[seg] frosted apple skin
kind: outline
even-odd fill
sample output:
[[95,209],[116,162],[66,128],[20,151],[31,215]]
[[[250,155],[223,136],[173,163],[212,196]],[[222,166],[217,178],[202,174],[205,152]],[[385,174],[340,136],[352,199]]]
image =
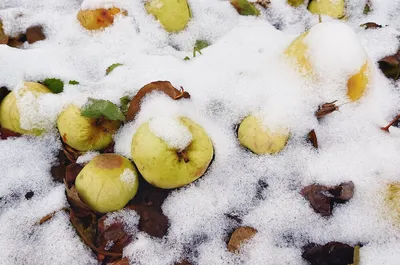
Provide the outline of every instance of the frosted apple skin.
[[77,15],[77,18],[81,25],[85,28],[89,30],[99,30],[107,27],[113,24],[115,15],[124,13],[118,8],[111,8],[107,9],[101,8],[100,9],[88,10],[80,10]]
[[191,15],[189,6],[187,0],[148,0],[145,5],[147,12],[155,17],[168,32],[178,32],[184,29],[187,25],[190,19]]
[[[14,91],[6,96],[1,103],[0,108],[0,123],[2,127],[11,131],[22,134],[27,134],[39,136],[43,133],[43,129],[36,128],[28,130],[21,128],[20,121],[20,113],[18,108],[16,96]],[[23,96],[26,92],[31,92],[36,98],[43,94],[52,92],[49,89],[43,85],[33,82],[25,82],[23,87],[18,92],[19,96]]]
[[81,111],[76,105],[70,105],[60,114],[57,120],[57,126],[63,142],[80,151],[99,150],[105,149],[107,147],[111,144],[113,140],[112,136],[118,129],[121,123],[118,121],[113,121],[105,120],[100,123],[102,124],[97,124],[97,119],[88,118],[81,115]]
[[181,124],[187,127],[192,135],[192,142],[185,150],[189,159],[189,163],[185,163],[183,159],[178,156],[177,150],[170,148],[166,142],[152,133],[149,127],[149,123],[145,123],[140,126],[133,137],[132,142],[132,149],[131,149],[133,160],[145,180],[154,186],[165,189],[170,189],[180,187],[188,184],[194,181],[203,175],[210,164],[213,157],[213,145],[205,130],[200,126],[187,118],[180,118]]
[[[297,70],[306,77],[309,77],[315,74],[314,68],[307,56],[308,47],[304,41],[310,31],[306,31],[295,39],[286,49],[284,53],[288,58],[293,61]],[[365,93],[367,89],[368,84],[371,73],[370,66],[367,60],[362,66],[358,72],[351,76],[347,81],[347,94],[348,98],[352,101],[356,101],[360,99]]]
[[247,148],[253,152],[260,155],[263,154],[274,154],[280,152],[286,145],[289,136],[289,132],[276,132],[272,133],[268,130],[264,129],[259,119],[253,115],[249,115],[243,120],[239,126],[238,131],[238,138],[241,145]]
[[[75,185],[81,200],[94,210],[101,213],[105,213],[122,209],[136,194],[138,189],[138,173],[136,169],[128,159],[116,154],[102,154],[93,158],[82,170],[78,175],[75,181]],[[121,176],[125,170],[130,170],[134,174],[134,178],[132,182],[126,182],[121,179]]]
[[318,14],[326,15],[330,16],[334,18],[343,18],[345,15],[345,1],[343,0],[314,0],[309,4],[308,9],[311,13]]

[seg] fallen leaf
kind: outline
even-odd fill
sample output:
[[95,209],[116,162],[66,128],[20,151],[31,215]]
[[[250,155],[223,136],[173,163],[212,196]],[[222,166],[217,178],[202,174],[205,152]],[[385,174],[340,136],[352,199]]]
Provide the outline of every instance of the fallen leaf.
[[7,45],[11,47],[18,48],[27,40],[26,38],[26,34],[20,34],[15,37],[9,37],[9,39]]
[[335,101],[323,104],[318,106],[318,110],[315,113],[315,117],[316,115],[317,119],[320,119],[329,114],[335,111],[339,110],[339,107],[334,104],[338,101],[336,99]]
[[120,98],[121,110],[125,117],[127,113],[128,112],[129,104],[131,100],[129,97],[130,96],[125,96]]
[[63,183],[63,180],[65,176],[66,170],[66,168],[69,163],[69,162],[64,152],[61,149],[57,157],[57,161],[55,165],[53,166],[52,167],[50,172],[51,172],[52,177],[55,182]]
[[66,167],[65,176],[65,180],[68,185],[71,186],[75,183],[75,180],[78,175],[83,168],[83,166],[77,163],[72,163]]
[[70,80],[69,83],[71,85],[77,85],[80,83],[78,81],[74,80]]
[[64,180],[65,188],[66,186],[66,191],[67,199],[71,207],[71,210],[73,210],[75,215],[79,217],[85,217],[93,214],[93,212],[86,204],[82,202],[74,185],[70,187],[68,187],[68,183]]
[[108,120],[117,120],[122,121],[126,118],[125,117],[118,106],[111,102],[112,101],[95,99],[90,98],[87,104],[82,108],[81,112],[82,116],[84,116],[90,118],[98,118],[96,119],[103,117]]
[[271,1],[269,0],[257,0],[255,3],[263,7],[264,8],[268,8],[271,3]]
[[119,260],[118,260],[111,263],[106,264],[108,265],[130,265],[129,262],[130,261],[126,258],[124,258]]
[[98,247],[104,250],[122,254],[124,247],[128,245],[132,240],[132,236],[127,234],[125,230],[122,222],[117,221],[108,226],[107,227],[104,223],[107,217],[106,215],[101,218],[98,221],[97,238],[96,242]]
[[230,0],[231,5],[235,8],[240,15],[249,16],[249,15],[254,16],[258,16],[260,15],[260,11],[255,7],[255,5],[247,0]]
[[75,149],[64,143],[65,142],[63,139],[63,149],[62,149],[67,158],[71,163],[75,163],[78,157],[82,155],[82,152],[79,151]]
[[10,137],[18,137],[22,136],[21,134],[17,133],[14,132],[7,129],[3,128],[0,127],[0,139],[4,140]]
[[312,144],[314,148],[318,149],[318,142],[316,134],[314,129],[310,131],[307,136],[307,141],[308,141]]
[[123,66],[123,64],[119,63],[115,63],[111,65],[106,69],[106,75],[108,75],[116,68],[120,66]]
[[354,262],[354,248],[349,245],[338,242],[330,242],[325,245],[320,245],[313,243],[306,245],[303,249],[302,257],[306,260],[312,265],[348,265]]
[[332,215],[332,210],[335,203],[345,203],[353,197],[354,193],[354,184],[351,180],[350,182],[343,183],[337,186],[328,186],[318,185],[314,184],[309,186],[304,187],[300,192],[310,203],[315,212],[319,213],[323,216],[328,216]]
[[181,90],[177,90],[169,81],[157,81],[148,84],[141,88],[133,98],[130,103],[127,114],[127,120],[129,121],[134,120],[137,114],[140,110],[140,105],[143,98],[148,94],[154,91],[159,91],[164,93],[170,97],[174,100],[178,100],[182,98],[190,98],[190,94],[181,87]]
[[29,44],[36,43],[34,42],[40,41],[46,39],[46,37],[44,33],[43,32],[43,27],[39,25],[35,26],[33,26],[28,28],[26,31],[26,37]]
[[384,75],[388,78],[395,80],[395,81],[399,79],[400,75],[400,49],[397,53],[383,58],[378,61],[379,67]]
[[246,226],[244,227],[240,227],[235,230],[232,234],[228,243],[227,247],[229,251],[233,253],[237,253],[242,245],[247,241],[254,237],[257,232],[257,230],[251,227]]
[[5,33],[3,27],[2,21],[0,19],[0,45],[3,44],[7,44],[9,40],[9,38]]
[[372,7],[372,5],[370,0],[367,0],[366,4],[364,5],[363,14],[367,15],[368,14],[372,11],[371,5]]
[[64,87],[64,83],[62,80],[55,78],[48,78],[44,80],[43,83],[46,87],[54,93],[57,94],[63,92]]
[[362,24],[359,26],[365,29],[370,29],[383,28],[381,27],[383,26],[376,23],[372,22],[369,22]]
[[191,263],[186,260],[182,260],[184,261],[181,261],[177,263],[173,264],[176,265],[193,265]]
[[168,219],[163,213],[160,207],[141,205],[129,205],[128,208],[136,211],[140,218],[138,227],[140,231],[146,232],[150,236],[161,238],[166,234],[169,226]]

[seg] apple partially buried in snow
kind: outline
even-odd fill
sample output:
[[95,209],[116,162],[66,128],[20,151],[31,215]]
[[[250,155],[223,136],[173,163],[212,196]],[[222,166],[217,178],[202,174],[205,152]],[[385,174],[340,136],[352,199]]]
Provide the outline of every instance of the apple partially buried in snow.
[[326,15],[330,16],[334,18],[343,18],[345,15],[345,1],[343,0],[313,0],[309,3],[308,8],[308,10],[312,13],[317,14]]
[[126,13],[120,10],[122,9],[117,8],[113,8],[105,9],[103,8],[91,10],[80,10],[77,15],[77,17],[81,25],[85,28],[89,30],[97,30],[105,28],[113,24],[115,16],[119,14],[124,14]]
[[[346,81],[347,95],[351,101],[355,101],[361,98],[366,91],[372,73],[370,67],[368,56],[366,52],[354,31],[348,26],[342,23],[336,22],[324,22],[316,25],[298,37],[286,48],[285,53],[286,57],[289,58],[293,66],[308,78],[314,77],[318,80],[327,80],[328,75],[332,81],[338,82]],[[336,74],[339,78],[332,78]]]
[[[191,136],[186,145],[181,147],[173,146],[168,142],[154,133],[154,129],[152,130],[151,121],[141,125],[133,136],[131,150],[133,160],[145,180],[154,186],[166,189],[170,189],[180,187],[188,184],[194,181],[203,175],[209,166],[212,160],[214,152],[212,142],[204,129],[190,119],[185,117],[181,117],[177,121],[182,128]],[[160,128],[165,130],[168,131],[168,128]]]
[[166,31],[171,32],[178,32],[184,29],[187,25],[190,19],[191,15],[189,6],[187,0],[147,0],[145,6],[148,13],[153,15],[162,25]]
[[6,96],[1,103],[0,108],[0,125],[4,128],[17,133],[23,134],[40,135],[43,131],[43,129],[39,128],[26,129],[22,128],[20,122],[21,118],[19,108],[17,103],[18,97],[22,97],[28,93],[32,93],[32,94],[36,99],[42,95],[46,93],[52,93],[46,86],[33,82],[25,82],[22,88],[18,91],[18,95],[16,97],[16,92],[13,91]]
[[238,139],[241,145],[247,148],[253,152],[257,154],[274,154],[280,152],[286,145],[287,141],[289,137],[289,132],[285,129],[278,129],[272,130],[264,126],[260,118],[259,118],[254,115],[248,115],[240,124],[238,130]]
[[69,105],[59,116],[57,120],[57,125],[63,142],[80,151],[101,150],[105,148],[111,144],[113,140],[112,136],[117,131],[121,124],[121,122],[99,118],[90,118],[86,117],[81,114],[81,109],[74,105]]
[[100,154],[92,159],[81,171],[78,175],[75,181],[75,185],[81,200],[94,210],[101,213],[105,213],[122,209],[136,194],[138,189],[138,173],[136,169],[128,159],[116,154]]

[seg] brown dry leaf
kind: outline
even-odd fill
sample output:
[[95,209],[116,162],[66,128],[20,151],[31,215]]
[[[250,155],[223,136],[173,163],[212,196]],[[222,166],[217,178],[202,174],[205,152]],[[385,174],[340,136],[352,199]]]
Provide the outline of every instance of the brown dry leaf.
[[390,56],[385,57],[378,61],[379,67],[385,76],[394,80],[398,80],[400,76],[400,49],[397,53]]
[[318,110],[315,113],[315,117],[316,115],[317,119],[320,119],[329,114],[335,111],[339,110],[339,107],[334,104],[338,101],[336,99],[335,101],[327,103],[321,104],[323,105],[318,106]]
[[107,265],[129,265],[129,260],[126,258],[122,258],[122,259],[115,261],[111,263],[107,263]]
[[82,152],[81,152],[77,150],[64,143],[64,140],[63,141],[63,150],[66,156],[71,163],[75,163],[78,157],[82,155]]
[[15,37],[10,37],[8,41],[7,45],[11,47],[18,48],[27,40],[26,38],[26,34],[20,34]]
[[173,264],[176,265],[193,265],[191,263],[186,260],[182,260],[184,261],[181,261],[177,263]]
[[330,242],[325,245],[320,245],[313,243],[307,245],[303,247],[304,251],[301,256],[306,260],[312,265],[346,265],[354,263],[354,248],[346,244],[338,242]]
[[353,197],[354,193],[354,184],[351,180],[350,182],[343,183],[337,186],[329,186],[317,185],[315,184],[304,187],[300,192],[310,203],[315,212],[319,213],[323,216],[328,216],[332,215],[332,210],[335,203],[345,203]]
[[9,38],[4,32],[2,21],[0,19],[0,44],[7,44],[9,39]]
[[46,37],[43,32],[43,27],[39,25],[37,26],[33,26],[29,27],[26,31],[26,37],[29,44],[36,43],[34,42],[40,41],[46,39]]
[[85,217],[89,215],[93,214],[93,212],[86,204],[82,202],[75,187],[76,186],[73,186],[69,187],[65,179],[64,182],[66,188],[66,192],[67,198],[72,210],[73,210],[75,215],[79,217]]
[[233,253],[234,253],[238,252],[241,246],[247,241],[254,237],[257,232],[257,230],[251,227],[245,226],[247,227],[240,227],[235,230],[231,236],[231,237],[228,243],[228,250]]
[[307,136],[307,141],[309,141],[317,150],[318,148],[318,142],[316,134],[314,129],[310,131]]
[[161,238],[166,234],[169,226],[168,219],[163,213],[160,207],[149,206],[145,205],[129,205],[128,208],[136,211],[140,217],[139,223],[138,227],[140,231],[146,232],[148,235],[156,237]]
[[[96,238],[97,245],[99,248],[104,250],[122,254],[124,247],[128,245],[132,240],[132,236],[127,234],[125,230],[122,222],[116,222],[106,227],[104,223],[107,217],[106,215],[98,220],[97,240]],[[109,245],[111,244],[113,245],[110,248]]]
[[58,182],[63,183],[64,178],[66,173],[66,168],[69,162],[68,162],[67,158],[62,150],[61,150],[58,155],[57,158],[57,164],[51,168],[51,174],[53,178],[54,181]]
[[271,1],[269,0],[257,0],[255,3],[263,7],[264,8],[268,8],[271,3]]
[[157,81],[148,84],[141,88],[131,101],[128,109],[127,116],[127,121],[134,120],[137,114],[140,110],[140,105],[143,98],[148,94],[154,91],[159,91],[164,93],[173,99],[176,100],[183,98],[190,98],[190,94],[181,87],[181,90],[176,89],[169,81]]
[[0,127],[0,139],[4,140],[8,138],[9,137],[20,137],[21,135],[22,134],[16,133],[7,129],[3,128]]
[[68,185],[68,186],[72,186],[75,182],[75,180],[78,175],[83,168],[83,166],[74,162],[66,167],[65,174],[65,180]]
[[382,28],[382,25],[380,25],[374,22],[369,22],[362,24],[359,26],[365,29],[371,29]]

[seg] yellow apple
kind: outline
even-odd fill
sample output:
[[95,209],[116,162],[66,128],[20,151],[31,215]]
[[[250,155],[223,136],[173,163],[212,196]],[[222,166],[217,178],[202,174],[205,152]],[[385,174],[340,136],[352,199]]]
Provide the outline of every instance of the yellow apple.
[[178,32],[184,29],[187,25],[190,19],[191,15],[189,6],[187,0],[147,0],[145,6],[148,13],[153,15],[162,25],[166,31],[171,32]]
[[90,30],[97,30],[105,28],[113,24],[115,16],[119,14],[126,14],[118,8],[111,8],[107,9],[101,8],[100,9],[88,10],[80,10],[77,15],[77,18],[82,26],[87,29]]
[[[323,80],[325,78],[313,63],[313,59],[320,59],[315,57],[310,51],[310,42],[313,41],[315,42],[319,39],[314,36],[310,41],[309,36],[318,28],[318,33],[322,38],[327,37],[320,34],[325,30],[321,27],[327,27],[325,31],[329,31],[333,24],[336,30],[337,31],[332,32],[332,36],[340,39],[342,36],[336,34],[341,33],[336,29],[339,27],[343,28],[349,35],[349,27],[342,23],[332,22],[324,22],[316,25],[296,38],[285,50],[285,55],[296,69],[307,78],[314,76],[319,80]],[[353,46],[352,48],[357,49],[360,53],[365,54],[365,58],[363,62],[359,64],[357,70],[348,73],[348,78],[346,81],[348,98],[352,101],[356,101],[362,97],[366,91],[371,75],[371,71],[368,57],[358,38],[356,43],[352,44],[348,43],[348,47]],[[328,56],[335,53],[339,54],[341,53],[346,54],[345,45],[343,45],[335,51],[335,47],[331,45],[316,43],[311,43],[315,46],[319,45],[319,49],[324,51]],[[340,70],[349,62],[342,62],[339,55],[336,62],[330,66],[333,71]],[[351,29],[352,38],[354,38],[355,34]],[[347,41],[343,38],[343,42]],[[343,37],[346,38],[348,34]]]
[[82,116],[80,108],[74,105],[69,105],[59,116],[57,120],[57,126],[63,142],[80,151],[99,150],[103,149],[110,145],[113,140],[112,136],[117,131],[121,124],[119,121],[113,121],[102,119],[89,118]]
[[75,185],[81,200],[94,210],[101,213],[105,213],[122,209],[137,193],[139,183],[137,170],[129,160],[117,154],[100,154],[92,159],[82,170],[78,175],[75,181]]
[[345,15],[345,1],[343,0],[313,0],[308,4],[308,9],[311,13],[332,16],[330,17],[337,18],[343,18]]
[[243,120],[239,126],[238,131],[238,138],[241,145],[247,148],[256,154],[274,154],[281,151],[286,145],[287,141],[289,137],[289,132],[284,129],[280,129],[276,131],[272,131],[269,129],[264,127],[260,119],[253,115],[249,115]]
[[[25,129],[21,127],[20,121],[21,117],[17,102],[18,100],[14,91],[6,96],[1,103],[0,108],[0,125],[4,128],[17,133],[23,134],[40,135],[44,130],[40,128]],[[25,82],[22,88],[17,92],[19,97],[23,96],[27,93],[32,93],[36,99],[37,97],[46,93],[52,93],[49,89],[43,85],[33,82]]]
[[287,0],[287,3],[292,6],[295,7],[297,7],[304,3],[304,0]]
[[210,164],[213,157],[213,146],[211,141],[206,132],[202,127],[186,117],[181,117],[179,120],[180,124],[184,126],[190,131],[192,138],[190,144],[183,150],[178,150],[170,146],[162,139],[154,134],[149,127],[149,122],[142,124],[133,136],[131,149],[133,161],[144,178],[148,182],[154,186],[165,189],[170,189],[180,187],[188,184],[194,181],[203,175]]

